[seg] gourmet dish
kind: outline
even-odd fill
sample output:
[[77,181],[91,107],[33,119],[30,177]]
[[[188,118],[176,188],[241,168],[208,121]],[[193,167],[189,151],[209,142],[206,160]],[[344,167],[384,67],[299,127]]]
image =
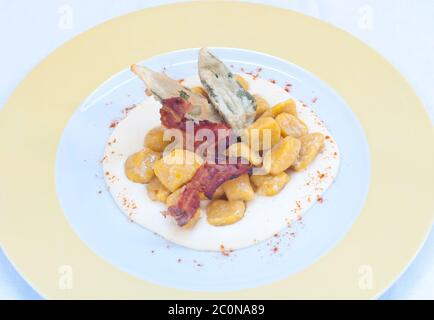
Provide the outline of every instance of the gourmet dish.
[[179,81],[139,65],[132,65],[131,70],[145,83],[147,99],[129,112],[127,117],[116,126],[107,144],[103,161],[105,179],[116,202],[131,220],[172,241],[192,248],[206,250],[237,249],[267,239],[288,226],[313,204],[322,201],[322,194],[333,182],[339,166],[339,155],[337,146],[324,124],[310,108],[298,101],[282,88],[272,82],[245,74],[235,74],[206,48],[201,48],[198,58],[198,75]]

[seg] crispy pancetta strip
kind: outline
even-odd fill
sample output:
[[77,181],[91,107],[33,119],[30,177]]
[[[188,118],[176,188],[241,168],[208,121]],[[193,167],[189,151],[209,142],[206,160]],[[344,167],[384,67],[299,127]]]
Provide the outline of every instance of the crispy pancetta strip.
[[[215,145],[215,154],[217,154],[219,144],[221,150],[225,150],[229,144],[229,136],[231,132],[229,125],[225,123],[217,123],[204,120],[204,121],[195,122],[191,121],[193,132],[192,130],[190,137],[185,135],[189,133],[188,129],[187,120],[185,116],[187,112],[191,109],[190,103],[184,99],[179,97],[174,98],[166,99],[162,101],[162,106],[160,109],[160,119],[163,126],[170,129],[177,129],[181,130],[184,136],[184,145],[188,147],[193,146],[195,151],[199,146],[205,142],[209,144],[212,142],[208,141],[204,141],[197,136],[198,132],[203,129],[208,129],[215,139],[212,141]],[[195,140],[191,143],[191,141],[187,142],[187,138]]]
[[162,124],[167,128],[172,129],[179,129],[184,130],[186,121],[185,114],[191,109],[191,105],[185,99],[178,97],[171,98],[162,100],[162,106],[160,109],[160,120]]
[[216,189],[226,181],[236,178],[246,173],[251,173],[251,166],[239,163],[235,164],[216,164],[204,163],[197,171],[193,178],[186,185],[177,204],[169,207],[167,214],[175,218],[178,225],[182,226],[188,223],[193,217],[200,205],[200,200],[199,196],[202,191],[209,199],[211,199]]

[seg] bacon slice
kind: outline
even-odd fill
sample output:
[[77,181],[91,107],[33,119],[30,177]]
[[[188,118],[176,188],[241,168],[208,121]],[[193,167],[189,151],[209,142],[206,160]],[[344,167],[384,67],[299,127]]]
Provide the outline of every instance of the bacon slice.
[[160,120],[163,125],[167,128],[174,129],[178,129],[185,130],[185,124],[186,120],[185,115],[191,108],[191,104],[182,98],[178,97],[171,98],[162,100],[162,106],[160,109]]
[[[229,136],[231,132],[229,125],[225,123],[217,123],[204,120],[205,121],[194,122],[190,120],[193,127],[192,133],[188,131],[187,120],[185,116],[188,111],[191,110],[191,106],[189,102],[179,97],[174,98],[166,99],[162,101],[162,106],[160,109],[160,118],[161,122],[166,128],[173,129],[178,129],[182,131],[184,136],[184,144],[188,147],[191,145],[195,150],[204,143],[208,143],[203,147],[210,148],[208,141],[204,141],[197,136],[197,133],[201,130],[205,129],[210,130],[214,138],[215,150],[216,155],[220,144],[220,150],[225,150],[229,144]],[[187,141],[187,139],[194,139],[194,141]],[[205,156],[202,153],[201,156]]]
[[239,163],[235,164],[216,164],[204,163],[197,171],[191,180],[186,185],[177,204],[168,208],[167,214],[175,218],[178,225],[182,226],[188,223],[192,218],[199,207],[200,203],[199,193],[203,192],[209,199],[211,199],[216,189],[226,181],[236,178],[246,173],[251,173],[251,166]]
[[[163,125],[167,128],[175,128],[183,130],[187,129],[186,128],[186,122],[187,120],[185,116],[191,109],[191,104],[187,101],[182,98],[178,97],[166,99],[162,100],[162,106],[160,109],[160,120]],[[219,123],[202,120],[204,121],[195,122],[195,130],[207,128],[215,132],[220,129],[226,130],[230,129],[229,125],[223,122]]]
[[[231,142],[230,137],[231,131],[228,125],[224,123],[213,123],[206,121],[201,121],[194,125],[194,134],[192,135],[194,139],[194,149],[201,157],[206,158],[215,162],[216,158],[219,154],[219,150],[223,154]],[[213,137],[213,140],[209,141],[207,136],[206,139],[197,134],[203,130],[209,130],[210,138]],[[209,150],[212,154],[208,154]]]

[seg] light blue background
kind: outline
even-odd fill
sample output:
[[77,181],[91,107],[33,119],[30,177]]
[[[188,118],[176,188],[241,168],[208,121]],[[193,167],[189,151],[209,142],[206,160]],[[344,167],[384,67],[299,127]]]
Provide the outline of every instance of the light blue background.
[[[434,82],[434,62],[432,58],[434,51],[434,20],[434,2],[429,0],[412,1],[408,0],[384,0],[380,1],[358,0],[345,1],[341,0],[296,0],[292,1],[250,1],[263,2],[299,11],[314,16],[346,30],[373,47],[391,61],[408,80],[427,106],[431,119],[434,119],[434,92],[431,87]],[[104,21],[126,13],[157,4],[182,1],[96,0],[92,1],[76,0],[63,1],[49,0],[31,2],[22,0],[14,1],[0,0],[0,39],[2,46],[0,64],[0,105],[2,106],[15,87],[35,65],[54,49],[78,34]],[[434,232],[430,236],[415,260],[399,280],[381,297],[385,299],[410,299],[415,298],[434,299]],[[13,299],[34,299],[39,297],[16,272],[4,255],[0,250],[0,298]],[[65,9],[72,13],[72,24],[64,24],[62,19]]]

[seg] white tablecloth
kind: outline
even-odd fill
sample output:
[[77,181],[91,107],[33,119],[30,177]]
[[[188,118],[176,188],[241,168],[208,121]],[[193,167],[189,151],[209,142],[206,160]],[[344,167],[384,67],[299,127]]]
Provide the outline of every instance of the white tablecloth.
[[[265,3],[298,11],[319,18],[351,33],[378,51],[400,70],[424,102],[433,121],[434,119],[434,52],[434,0],[298,0],[288,1],[274,0],[250,0],[250,2]],[[53,50],[76,35],[102,22],[118,16],[150,6],[181,1],[159,0],[142,1],[138,0],[121,1],[117,0],[54,0],[34,1],[18,0],[12,1],[0,0],[0,106],[4,105],[9,95],[30,70]],[[381,297],[384,299],[434,299],[434,232],[432,231],[425,244],[411,265],[395,284]],[[0,249],[0,299],[34,299],[40,297],[17,273]],[[418,212],[411,212],[413,216]]]

